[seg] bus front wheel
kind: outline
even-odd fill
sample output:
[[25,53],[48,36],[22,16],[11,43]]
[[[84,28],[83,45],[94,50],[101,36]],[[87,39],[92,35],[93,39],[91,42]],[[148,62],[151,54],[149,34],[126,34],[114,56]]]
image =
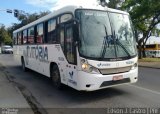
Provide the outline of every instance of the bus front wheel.
[[51,79],[53,83],[54,86],[58,89],[63,89],[63,84],[61,82],[60,73],[57,65],[53,65],[55,66],[52,66],[51,73]]

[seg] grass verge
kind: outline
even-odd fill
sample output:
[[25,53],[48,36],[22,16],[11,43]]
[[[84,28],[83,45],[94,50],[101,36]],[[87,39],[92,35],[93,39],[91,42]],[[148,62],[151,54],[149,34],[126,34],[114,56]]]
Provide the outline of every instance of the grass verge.
[[141,58],[143,59],[139,59],[139,62],[160,62],[160,58]]

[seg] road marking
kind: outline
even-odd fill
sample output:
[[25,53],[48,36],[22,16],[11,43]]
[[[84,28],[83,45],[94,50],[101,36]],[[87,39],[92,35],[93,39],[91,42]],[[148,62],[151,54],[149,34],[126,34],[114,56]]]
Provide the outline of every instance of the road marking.
[[139,89],[141,89],[149,92],[160,95],[160,92],[159,92],[145,88],[134,85],[128,85]]

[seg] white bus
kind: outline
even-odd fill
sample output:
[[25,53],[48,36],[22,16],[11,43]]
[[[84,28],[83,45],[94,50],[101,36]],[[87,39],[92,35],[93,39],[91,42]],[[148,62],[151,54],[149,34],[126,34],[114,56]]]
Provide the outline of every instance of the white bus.
[[121,11],[113,9],[101,7],[96,7],[90,8],[75,6],[67,6],[62,8],[27,25],[13,32],[14,52],[14,57],[21,62],[24,71],[29,68],[48,77],[50,77],[54,84],[58,88],[62,88],[65,84],[77,90],[90,91],[121,85],[122,84],[133,83],[137,81],[138,74],[137,59],[137,53],[135,39],[133,32],[132,27],[128,13]]

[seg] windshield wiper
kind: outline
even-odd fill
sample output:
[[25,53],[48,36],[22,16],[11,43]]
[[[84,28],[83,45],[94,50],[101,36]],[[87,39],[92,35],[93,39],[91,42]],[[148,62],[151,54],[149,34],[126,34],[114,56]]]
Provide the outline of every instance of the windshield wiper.
[[118,39],[119,38],[115,39],[115,43],[117,44],[125,51],[129,58],[131,57],[130,53],[128,51]]
[[104,27],[106,35],[104,38],[101,51],[101,55],[100,58],[103,59],[106,52],[107,42],[108,44],[108,48],[109,46],[109,44],[107,40],[108,39],[108,35],[106,26],[104,24]]

